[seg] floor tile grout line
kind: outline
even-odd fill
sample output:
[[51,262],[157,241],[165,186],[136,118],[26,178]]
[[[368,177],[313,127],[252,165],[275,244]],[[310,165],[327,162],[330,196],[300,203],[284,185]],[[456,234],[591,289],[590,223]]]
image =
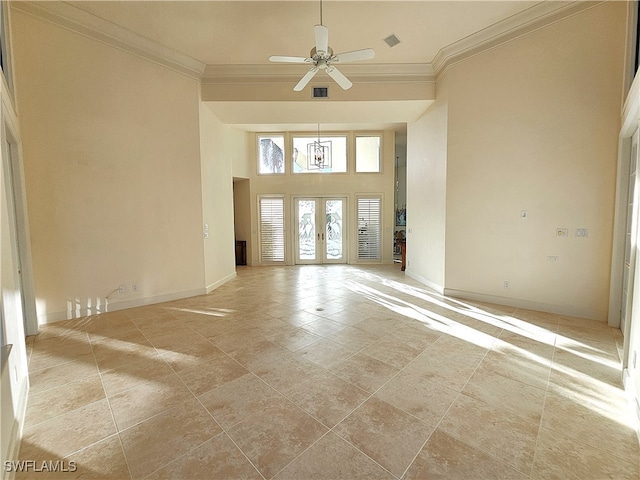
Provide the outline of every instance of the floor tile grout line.
[[540,419],[537,432],[536,437],[533,456],[529,474],[530,478],[533,474],[533,470],[536,462],[536,457],[539,453],[540,436],[543,428],[544,418],[548,396],[549,382],[547,382],[547,386],[545,392]]
[[179,456],[167,463],[162,465],[156,469],[144,476],[141,480],[144,480],[150,477],[159,471],[175,463],[187,456],[193,451],[201,447],[207,443],[212,441],[218,437],[224,435],[228,438],[241,453],[245,458],[254,468],[259,475],[264,479],[264,477],[255,466],[251,461],[228,434],[228,433],[223,430],[218,433],[212,437],[194,446]]
[[43,424],[57,419],[65,415],[70,414],[76,411],[93,404],[98,403],[104,400],[108,400],[106,396],[104,397],[79,406],[67,411],[63,412],[39,422],[27,425],[25,423],[24,429],[37,427]]
[[48,387],[45,389],[33,392],[32,393],[33,387],[30,386],[29,393],[29,400],[32,397],[36,397],[47,393],[54,389],[64,387],[74,383],[78,383],[86,380],[90,378],[95,376],[99,376],[99,372],[94,373],[67,381]]
[[[461,395],[470,396],[463,392],[465,388],[469,383],[478,370],[479,367],[492,349],[490,346],[487,350],[481,360],[476,367],[471,375],[467,380],[456,398],[451,404],[445,413],[440,419],[436,428],[438,428],[451,409],[453,405]],[[495,459],[504,465],[506,465],[526,475],[530,478],[531,476],[529,473],[523,472],[514,465],[512,465],[497,457],[492,453],[469,444],[462,439],[444,430],[443,430],[446,434],[451,436],[477,450]],[[530,469],[533,469],[533,463],[537,446],[538,436],[536,433],[536,441],[533,452]],[[501,329],[499,334],[495,336],[492,344],[492,348],[505,330],[506,329]],[[470,397],[476,400],[498,409],[499,407],[473,397]],[[542,416],[544,412],[544,400],[543,402],[543,407],[538,426],[538,430],[542,424]],[[530,422],[519,415],[507,411],[507,413],[518,416],[524,421]],[[508,379],[515,380],[507,377],[498,372],[494,373]],[[546,392],[545,394],[545,401],[546,399]],[[525,384],[524,382],[518,382]]]
[[[423,444],[414,457],[405,469],[401,478],[405,476],[420,454],[424,449],[429,440],[432,436],[438,429],[443,420],[447,415],[458,398],[462,395],[462,391],[476,372],[479,366],[484,359],[488,353],[489,349],[488,348],[484,355],[482,360],[477,364],[473,372],[469,377],[463,386],[457,392],[456,396],[450,404],[433,429]],[[494,339],[495,342],[495,336]]]
[[[543,423],[545,410],[543,407],[543,412],[541,416],[539,432],[536,441],[536,453],[540,432],[543,428],[556,433],[564,434],[569,437],[573,441],[599,451],[606,455],[614,457],[621,461],[626,462],[640,466],[640,460],[635,462],[623,457],[617,453],[617,449],[614,451],[602,449],[600,445],[596,445],[595,442],[591,443],[582,440],[582,439],[571,436],[570,437],[563,432],[559,432],[552,427],[544,427]],[[554,345],[554,350],[550,367],[549,378],[546,391],[545,390],[544,407],[546,407],[547,398],[557,395],[550,388],[552,384],[551,381],[551,376],[553,369],[554,360],[555,358],[556,348]],[[557,347],[561,350],[563,348]]]
[[[477,364],[473,371],[463,386],[461,387],[456,396],[440,419],[427,439],[412,461],[402,474],[404,476],[422,451],[435,431],[440,427],[440,425],[460,396],[469,396],[462,392],[473,377],[488,354],[491,350],[490,346],[486,351],[481,360]],[[519,471],[517,467],[511,465],[496,457],[491,453],[469,444],[465,441],[448,432],[444,429],[443,432],[464,443],[470,447],[475,449],[493,458],[502,464]],[[501,329],[497,336],[492,335],[493,339],[492,346],[499,337],[500,333],[505,329]],[[493,407],[495,406],[483,401],[470,397],[476,400]]]
[[[445,434],[451,437],[473,449],[478,451],[487,456],[491,458],[495,461],[516,471],[523,474],[528,478],[532,477],[518,468],[517,466],[510,464],[504,460],[496,456],[492,453],[482,449],[469,443],[463,438],[457,435],[446,430],[440,430]],[[434,432],[438,429],[441,422],[440,420]],[[464,395],[463,393],[459,393],[458,396]],[[447,415],[445,414],[441,420]],[[454,401],[451,405],[456,402]]]
[[427,437],[420,448],[419,448],[417,452],[413,457],[404,470],[402,474],[399,478],[404,478],[422,452],[433,435],[436,431],[436,428],[434,428]]
[[[229,431],[238,425],[264,412],[264,411],[270,407],[266,406],[231,425],[226,429],[216,421],[220,426],[228,437],[241,452],[250,463],[263,478],[266,478],[254,463],[249,458],[241,447],[237,443]],[[304,413],[311,416],[315,420],[322,425],[326,427],[324,424],[300,407],[287,396],[268,383],[254,372],[249,371],[249,373],[244,375],[251,375],[263,383],[269,388],[273,390],[283,397],[295,407],[302,411]],[[312,445],[304,449],[297,457],[309,449]],[[207,410],[205,406],[200,402],[203,407],[214,418],[213,414]],[[270,477],[271,478],[275,477],[282,469]],[[283,469],[295,460],[295,459],[286,465]],[[327,431],[322,436],[326,435]]]
[[120,447],[130,479],[133,479],[133,474],[124,447],[124,444],[120,435],[120,430],[116,421],[111,402],[107,393],[104,381],[101,370],[100,370],[93,346],[93,342],[91,340],[90,335],[88,335],[88,339],[91,347],[91,349],[98,372],[109,410],[113,423]]
[[[285,393],[280,391],[253,372],[249,372],[255,377],[267,386],[275,391],[287,400],[293,406],[312,418],[328,430],[324,434],[302,451],[279,471],[270,478],[273,478],[313,446],[323,437],[330,433],[334,434],[355,448],[368,458],[378,465],[386,471],[389,471],[361,450],[355,445],[333,431],[333,427],[329,427],[312,414],[300,406]],[[261,413],[269,407],[264,407],[260,411],[255,412],[230,426],[229,430],[240,424]],[[364,403],[364,400],[348,414],[343,417],[336,425],[340,423]],[[244,454],[244,451],[238,446],[233,438],[226,429],[224,431]],[[341,378],[331,372],[326,371],[337,378]],[[400,478],[390,472],[388,472],[396,478]],[[371,394],[367,399],[373,395]]]
[[[131,473],[124,451],[115,420],[106,392],[99,369],[98,370],[98,374],[103,392],[104,398],[95,401],[77,408],[69,412],[64,413],[70,413],[86,406],[106,400],[110,415],[113,423],[114,433],[88,445],[86,445],[79,449],[63,457],[67,458],[96,444],[112,436],[117,435],[120,447],[123,452],[123,458],[125,459],[125,463],[130,476],[131,478]],[[91,340],[87,334],[87,339],[96,366],[97,368],[97,361]],[[60,414],[50,420],[59,417],[65,414]]]
[[[194,446],[178,457],[162,465],[152,472],[151,472],[142,478],[147,478],[158,470],[165,467],[171,463],[186,455],[193,450],[201,446],[205,443],[211,440],[223,432],[226,433],[222,427],[206,408],[198,398],[177,374],[175,371],[174,374],[183,385],[191,394],[197,402],[207,413],[221,430],[219,433],[199,444]],[[126,431],[151,419],[167,413],[172,410],[177,409],[193,400],[190,399],[167,408],[130,426],[123,429],[122,431]],[[121,434],[119,430],[117,434]],[[134,478],[132,474],[130,478]]]
[[331,434],[335,435],[341,440],[345,442],[354,448],[368,459],[398,480],[399,480],[403,477],[399,477],[391,472],[390,471],[368,455],[355,445],[336,433],[331,429],[329,429],[324,433],[315,441],[299,454],[280,470],[274,474],[271,478],[274,478],[292,464],[305,453],[318,443],[323,438]]
[[266,478],[254,463],[247,455],[242,448],[238,445],[236,441],[228,432],[223,430],[224,431],[220,433],[226,435],[238,450],[255,470],[263,479],[267,480]]
[[[357,410],[373,397],[396,377],[410,364],[414,361],[416,357],[397,372],[367,397],[359,404],[333,426],[330,431],[337,435],[351,445],[366,455],[366,453],[362,452],[358,447],[334,431],[335,427],[343,422]],[[399,479],[403,477],[411,466],[417,456],[422,450],[435,429],[428,435],[426,440],[418,451],[416,455],[408,465],[402,475],[398,477],[394,474],[390,472],[393,476]],[[397,409],[409,415],[424,424],[429,425],[428,423],[421,419],[408,412],[406,412],[400,408],[393,405],[390,406]],[[333,374],[338,378],[358,388],[361,388],[345,379]],[[378,400],[388,403],[381,399],[380,399]],[[427,349],[425,348],[422,353]],[[372,458],[368,456],[368,454],[367,457]]]

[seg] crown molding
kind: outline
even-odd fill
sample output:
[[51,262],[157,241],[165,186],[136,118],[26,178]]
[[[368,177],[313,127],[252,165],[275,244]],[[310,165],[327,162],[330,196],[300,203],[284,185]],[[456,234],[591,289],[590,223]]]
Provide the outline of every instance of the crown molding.
[[450,66],[484,52],[497,46],[523,36],[577,14],[603,3],[603,1],[577,0],[570,1],[545,1],[535,5],[526,10],[507,18],[441,49],[434,58],[431,64],[437,78]]
[[50,22],[74,32],[110,45],[199,80],[205,68],[205,64],[195,59],[110,22],[104,20],[65,2],[45,2],[15,1],[10,3],[13,9]]

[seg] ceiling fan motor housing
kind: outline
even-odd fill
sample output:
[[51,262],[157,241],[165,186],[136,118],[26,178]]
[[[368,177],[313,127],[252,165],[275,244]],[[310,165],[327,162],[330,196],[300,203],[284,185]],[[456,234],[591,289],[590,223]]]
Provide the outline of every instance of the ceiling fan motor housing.
[[328,51],[326,52],[322,52],[318,53],[316,47],[312,48],[309,55],[311,59],[315,62],[316,62],[323,59],[325,60],[329,60],[333,55],[333,51],[331,47],[328,47]]

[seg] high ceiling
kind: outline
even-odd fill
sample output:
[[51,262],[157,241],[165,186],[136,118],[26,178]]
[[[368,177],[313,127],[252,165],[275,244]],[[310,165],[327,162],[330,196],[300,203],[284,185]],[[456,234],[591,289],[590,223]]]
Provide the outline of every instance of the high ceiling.
[[[314,43],[313,26],[320,23],[320,2],[316,0],[278,1],[185,1],[80,1],[71,3],[81,9],[183,53],[209,65],[229,64],[246,65],[267,64],[270,54],[307,56]],[[531,7],[540,1],[375,1],[351,1],[325,0],[322,5],[323,23],[329,28],[331,45],[336,53],[370,47],[376,50],[376,56],[372,63],[399,63],[420,64],[432,62],[438,51],[444,47]],[[391,49],[383,40],[394,33],[402,42]]]
[[[217,0],[91,1],[81,0],[63,4],[62,16],[74,17],[73,21],[111,29],[160,47],[165,52],[172,52],[214,77],[222,72],[233,79],[240,77],[280,78],[280,87],[290,98],[278,98],[280,116],[272,119],[273,99],[264,99],[250,86],[253,98],[206,102],[222,121],[248,130],[307,129],[319,121],[331,128],[401,128],[427,108],[431,100],[427,96],[407,102],[391,101],[399,99],[356,97],[365,81],[360,80],[366,74],[418,74],[433,81],[451,52],[471,52],[476,44],[491,41],[501,35],[513,35],[519,26],[551,16],[551,12],[573,5],[576,1],[474,0],[461,1],[441,0],[387,0],[383,1],[313,0],[277,1]],[[292,88],[308,69],[308,65],[275,64],[268,61],[269,55],[307,56],[314,45],[314,25],[319,24],[322,11],[322,24],[329,28],[329,44],[336,53],[368,48],[375,49],[375,59],[339,67],[354,81],[354,88],[344,93],[323,72],[316,76],[332,87],[335,94],[322,108],[310,98],[309,88],[293,97]],[[392,48],[383,40],[394,34],[401,42]],[[36,8],[53,8],[48,1]],[[402,82],[395,88],[402,89]]]

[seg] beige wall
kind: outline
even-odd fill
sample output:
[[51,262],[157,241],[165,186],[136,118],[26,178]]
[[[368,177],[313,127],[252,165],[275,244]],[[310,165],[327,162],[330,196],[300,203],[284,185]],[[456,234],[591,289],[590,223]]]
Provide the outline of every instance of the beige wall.
[[[112,308],[202,293],[205,285],[200,154],[198,82],[136,56],[16,11],[13,17],[16,84],[23,135],[25,169],[31,231],[35,285],[40,321],[50,321],[104,310],[105,297],[109,295]],[[125,294],[113,293],[120,284],[128,287]],[[133,282],[139,287],[137,292],[130,291]]]
[[408,125],[407,134],[407,254],[407,274],[440,291],[445,287],[445,233],[447,173],[447,110],[448,106],[446,90],[439,88],[438,98],[421,118],[416,122]]
[[[621,2],[608,2],[450,67],[438,83],[438,104],[442,90],[447,91],[446,214],[445,275],[429,263],[434,259],[408,254],[412,262],[410,271],[438,283],[440,278],[449,293],[605,320],[607,311],[617,144],[621,96],[625,19],[625,5]],[[429,135],[431,111],[409,130],[409,212],[425,206],[427,193],[418,194],[415,190],[425,188],[420,170],[435,160],[429,157],[430,147],[420,145],[419,135]],[[427,222],[414,225],[415,219],[409,216],[414,233],[408,235],[411,243],[425,243]],[[588,238],[575,238],[575,228],[588,228]],[[568,228],[568,238],[557,238],[555,228]],[[527,210],[527,219],[521,218],[521,210]],[[556,262],[548,261],[549,256],[558,257]],[[506,280],[511,288],[503,288]]]
[[233,165],[247,163],[247,133],[222,124],[205,104],[200,104],[200,125],[202,164],[202,188],[205,237],[205,273],[207,293],[235,276],[235,257],[233,187]]
[[[355,174],[355,160],[354,141],[347,141],[351,148],[348,155],[349,173],[343,174],[290,174],[291,164],[287,165],[287,173],[283,175],[257,175],[257,141],[255,135],[251,149],[253,170],[251,174],[252,216],[252,250],[251,254],[254,265],[259,262],[258,222],[257,207],[259,195],[272,194],[283,194],[285,198],[285,229],[288,233],[286,239],[286,263],[294,264],[294,241],[293,234],[299,230],[292,227],[293,199],[297,196],[340,196],[347,197],[349,226],[348,248],[349,252],[348,263],[357,263],[356,210],[356,196],[360,194],[381,194],[383,198],[383,218],[382,233],[383,263],[393,263],[394,201],[394,167],[395,131],[384,131],[382,143],[383,155],[383,173]],[[339,133],[347,133],[350,139],[354,139],[354,134],[363,132],[323,132],[323,136]],[[290,133],[286,132],[285,144],[290,146]],[[285,150],[285,159],[290,159],[291,155]],[[305,132],[312,136],[318,134],[313,132]]]

